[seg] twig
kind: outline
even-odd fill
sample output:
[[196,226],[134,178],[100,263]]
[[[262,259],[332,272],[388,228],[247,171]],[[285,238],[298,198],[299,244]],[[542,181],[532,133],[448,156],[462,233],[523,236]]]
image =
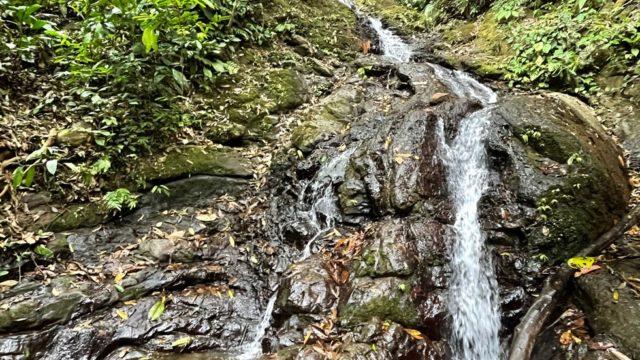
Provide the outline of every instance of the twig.
[[[539,297],[533,303],[517,327],[514,334],[508,360],[529,360],[537,337],[549,316],[556,306],[560,297],[573,275],[574,270],[563,264],[556,274],[549,277],[545,280],[544,285]],[[576,256],[583,256],[596,255],[605,249],[640,220],[640,205],[637,205],[616,224],[608,231],[583,250],[576,254]]]

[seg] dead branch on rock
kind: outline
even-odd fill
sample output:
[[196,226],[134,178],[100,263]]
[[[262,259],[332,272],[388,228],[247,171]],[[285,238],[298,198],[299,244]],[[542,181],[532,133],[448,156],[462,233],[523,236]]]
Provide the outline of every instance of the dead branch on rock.
[[[516,327],[509,354],[509,360],[529,360],[537,337],[549,316],[559,302],[560,297],[570,280],[575,270],[571,269],[565,262],[556,273],[545,280],[543,288],[539,296],[534,302],[525,315],[518,326]],[[593,256],[599,254],[627,231],[627,230],[640,221],[640,205],[637,205],[616,224],[612,228],[583,250],[576,254],[576,257],[589,256]]]

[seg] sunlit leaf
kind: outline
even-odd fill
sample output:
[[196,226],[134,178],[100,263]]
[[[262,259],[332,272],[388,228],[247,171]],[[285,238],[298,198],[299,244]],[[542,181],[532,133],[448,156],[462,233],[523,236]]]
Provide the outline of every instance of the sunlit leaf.
[[151,321],[155,321],[161,317],[165,310],[165,304],[166,298],[163,296],[161,300],[157,301],[151,308],[148,313],[148,317]]
[[175,341],[170,345],[173,347],[184,347],[188,345],[192,342],[192,338],[190,337],[183,337]]
[[157,37],[155,29],[152,27],[146,27],[143,31],[142,39],[142,43],[143,43],[145,47],[145,51],[148,53],[153,50],[156,51],[158,50],[158,37]]

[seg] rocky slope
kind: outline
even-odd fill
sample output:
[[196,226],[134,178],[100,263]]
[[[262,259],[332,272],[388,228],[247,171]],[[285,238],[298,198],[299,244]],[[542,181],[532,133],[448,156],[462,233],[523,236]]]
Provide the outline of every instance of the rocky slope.
[[[467,75],[422,62],[398,63],[372,53],[347,62],[357,49],[356,38],[365,43],[374,31],[338,1],[325,0],[305,2],[289,7],[291,19],[302,19],[301,11],[341,23],[348,35],[344,38],[319,23],[305,23],[304,31],[281,46],[296,65],[283,61],[230,80],[220,93],[230,127],[212,128],[207,134],[221,145],[179,147],[159,158],[139,162],[135,172],[146,184],[131,186],[168,185],[170,197],[147,193],[136,211],[118,219],[94,218],[88,204],[37,225],[57,232],[51,247],[62,261],[21,274],[21,281],[0,293],[0,357],[53,359],[230,358],[237,356],[286,359],[305,358],[378,359],[451,358],[450,278],[455,212],[437,125],[448,143],[455,137],[463,118],[481,109],[489,122],[486,137],[488,184],[479,205],[480,223],[487,240],[487,253],[499,283],[501,334],[504,343],[538,290],[543,277],[557,264],[606,230],[625,211],[630,191],[620,149],[602,128],[592,109],[574,97],[555,93],[522,94],[499,90],[496,103],[482,101],[488,90]],[[620,329],[611,330],[607,307],[592,305],[595,330],[621,337]],[[586,302],[607,303],[598,297],[601,279],[586,277],[578,283]],[[34,208],[42,207],[41,222],[52,209],[46,200],[34,199]],[[148,312],[160,301],[165,309],[156,320]],[[622,340],[620,345],[633,348],[633,342]],[[371,38],[374,51],[379,39]]]

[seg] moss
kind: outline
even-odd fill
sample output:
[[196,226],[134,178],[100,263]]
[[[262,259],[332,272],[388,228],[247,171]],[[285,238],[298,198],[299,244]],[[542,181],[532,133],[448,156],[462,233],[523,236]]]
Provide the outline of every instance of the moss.
[[[241,125],[243,133],[250,131],[261,133],[268,131],[270,127],[262,122],[266,115],[282,113],[296,108],[306,102],[306,86],[302,77],[294,69],[269,69],[255,68],[237,76],[221,79],[216,86],[221,90],[214,94],[215,100],[223,110],[226,118],[233,123]],[[237,132],[238,128],[232,129]],[[262,128],[266,125],[266,129]]]
[[380,17],[384,23],[391,27],[395,30],[404,35],[409,35],[415,32],[425,30],[425,25],[424,18],[420,12],[403,4],[396,0],[355,0],[358,6],[368,12]]
[[188,146],[175,149],[160,158],[143,160],[136,165],[132,172],[133,177],[149,182],[162,181],[184,178],[196,175],[229,176],[232,177],[250,177],[252,173],[249,164],[239,153],[232,149],[228,148],[224,148],[201,146]]
[[109,214],[100,203],[88,203],[86,204],[76,204],[68,206],[67,209],[47,223],[46,222],[46,218],[42,218],[45,222],[38,222],[40,227],[42,227],[54,232],[59,232],[86,227],[91,227],[96,226],[105,222],[109,219]]
[[549,204],[550,210],[540,212],[541,224],[526,235],[530,245],[546,255],[553,261],[562,261],[572,256],[608,229],[614,224],[609,207],[613,205],[607,195],[609,191],[607,182],[601,180],[605,178],[601,170],[594,167],[584,166],[583,173],[573,174],[565,181],[564,186],[552,188],[539,198],[538,204]]
[[0,311],[0,331],[10,331],[16,328],[16,323],[24,321],[33,317],[33,315],[37,308],[37,302],[30,300],[25,301],[11,306],[9,309]]
[[416,326],[418,319],[418,313],[407,296],[400,289],[392,291],[396,294],[386,294],[382,297],[375,298],[365,304],[359,305],[348,305],[341,311],[341,318],[349,324],[354,324],[363,323],[374,317],[382,319],[394,321],[406,326]]
[[315,49],[325,55],[332,55],[344,60],[353,59],[359,50],[358,37],[354,32],[356,28],[356,18],[354,13],[347,7],[335,0],[310,0],[306,1],[290,0],[272,0],[269,9],[274,15],[270,20],[282,23],[286,22],[294,24],[296,33],[307,39]]

